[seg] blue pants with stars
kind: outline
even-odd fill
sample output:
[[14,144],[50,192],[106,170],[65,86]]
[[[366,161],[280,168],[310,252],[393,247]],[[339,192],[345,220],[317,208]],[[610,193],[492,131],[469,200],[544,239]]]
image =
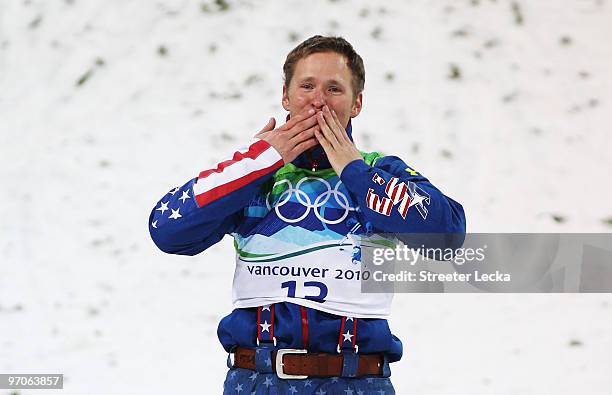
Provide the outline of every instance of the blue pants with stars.
[[292,380],[279,379],[275,373],[259,373],[252,370],[233,367],[229,369],[224,385],[224,395],[320,395],[395,395],[395,391],[389,378],[383,377],[348,378],[337,377],[327,378],[315,378]]

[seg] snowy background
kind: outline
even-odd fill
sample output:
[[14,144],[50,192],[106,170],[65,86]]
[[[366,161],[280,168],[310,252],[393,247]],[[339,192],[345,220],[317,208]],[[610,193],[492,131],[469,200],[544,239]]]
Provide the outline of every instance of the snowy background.
[[[164,255],[155,249],[147,230],[148,214],[159,197],[241,146],[272,117],[285,119],[280,103],[283,58],[296,44],[315,33],[341,35],[351,41],[367,65],[363,112],[353,123],[358,148],[396,154],[465,206],[470,232],[612,232],[611,140],[612,102],[612,0],[290,1],[0,0],[0,373],[65,373],[65,394],[220,394],[225,372],[225,355],[215,336],[219,319],[230,311],[233,250],[229,239],[193,258]],[[404,342],[405,358],[392,366],[394,384],[399,394],[609,394],[612,387],[612,295],[403,294],[395,296],[392,329]],[[38,394],[46,391],[20,390],[19,394]]]

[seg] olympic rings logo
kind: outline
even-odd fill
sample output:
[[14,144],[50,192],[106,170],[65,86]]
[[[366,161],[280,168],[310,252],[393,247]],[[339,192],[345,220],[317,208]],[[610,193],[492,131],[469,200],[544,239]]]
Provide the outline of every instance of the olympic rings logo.
[[[286,179],[278,181],[273,185],[272,189],[279,185],[288,184],[288,188],[282,192],[274,206],[274,210],[280,219],[288,223],[296,223],[301,221],[309,215],[312,208],[316,217],[325,224],[331,225],[340,223],[345,220],[350,211],[355,211],[355,208],[351,206],[348,199],[345,194],[339,191],[339,188],[342,183],[340,179],[332,189],[330,182],[318,177],[309,176],[301,178],[294,188],[290,180]],[[280,212],[280,208],[286,204],[290,200],[294,193],[298,202],[306,208],[305,212],[296,218],[287,218]],[[319,208],[324,206],[333,195],[337,205],[344,209],[344,213],[337,219],[326,219],[320,212]],[[328,189],[316,197],[313,204],[309,195],[301,189],[302,184],[310,179],[321,183]],[[272,210],[269,200],[270,192],[266,197],[266,203],[268,210]]]

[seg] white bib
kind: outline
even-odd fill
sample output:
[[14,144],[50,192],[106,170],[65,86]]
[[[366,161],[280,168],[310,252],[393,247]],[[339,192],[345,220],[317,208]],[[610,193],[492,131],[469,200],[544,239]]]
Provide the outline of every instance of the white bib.
[[258,258],[248,258],[237,256],[233,284],[233,303],[236,308],[254,307],[279,302],[289,302],[342,316],[348,316],[360,318],[389,318],[393,293],[361,293],[361,279],[363,275],[368,276],[373,275],[368,271],[361,272],[361,262],[351,260],[353,247],[350,243],[342,245],[335,243],[323,242],[277,256]]

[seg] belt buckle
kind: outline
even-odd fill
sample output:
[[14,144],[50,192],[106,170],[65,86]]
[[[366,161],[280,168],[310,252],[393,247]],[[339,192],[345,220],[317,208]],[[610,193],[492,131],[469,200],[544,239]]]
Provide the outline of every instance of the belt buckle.
[[301,375],[293,375],[285,374],[283,370],[283,356],[287,354],[303,354],[307,353],[307,349],[278,349],[276,353],[276,359],[275,363],[276,371],[277,376],[282,379],[307,379],[309,376]]

